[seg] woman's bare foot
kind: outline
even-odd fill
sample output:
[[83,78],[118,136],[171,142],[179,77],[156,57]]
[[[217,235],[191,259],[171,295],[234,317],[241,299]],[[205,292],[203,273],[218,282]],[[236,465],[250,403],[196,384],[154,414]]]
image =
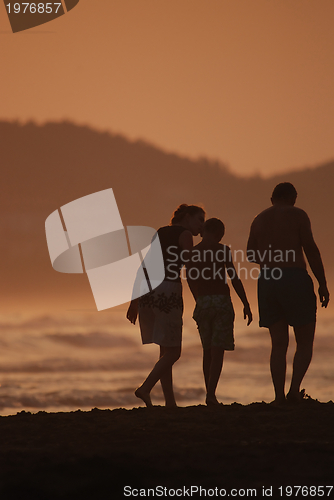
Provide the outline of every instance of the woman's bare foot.
[[138,387],[140,388],[137,388],[134,394],[137,397],[143,401],[147,407],[153,407],[153,405],[151,401],[150,394],[149,392],[145,392],[142,388],[143,387]]
[[207,394],[205,402],[207,406],[216,406],[221,404],[217,399],[215,395],[211,396],[208,396]]

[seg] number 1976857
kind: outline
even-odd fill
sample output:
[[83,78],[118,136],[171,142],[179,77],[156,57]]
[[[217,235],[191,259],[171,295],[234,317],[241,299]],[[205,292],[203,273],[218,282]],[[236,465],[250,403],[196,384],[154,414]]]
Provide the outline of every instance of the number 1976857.
[[281,496],[287,497],[294,496],[304,496],[302,497],[308,496],[312,497],[315,496],[320,497],[325,496],[329,497],[332,490],[334,486],[288,486],[284,487],[282,486],[278,488]]
[[[61,7],[61,3],[47,2],[49,3],[31,3],[29,2],[21,4],[17,2],[13,4],[9,3],[6,5],[9,15],[11,12],[18,13],[33,13],[31,14],[38,13],[57,13],[60,7]],[[13,5],[13,11],[11,9]]]

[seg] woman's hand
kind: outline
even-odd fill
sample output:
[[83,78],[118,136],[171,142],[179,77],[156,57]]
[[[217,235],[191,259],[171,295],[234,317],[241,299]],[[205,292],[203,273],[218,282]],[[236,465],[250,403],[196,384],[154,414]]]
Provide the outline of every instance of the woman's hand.
[[133,325],[134,323],[135,325],[138,314],[138,299],[134,299],[136,300],[131,301],[130,305],[128,309],[126,317]]

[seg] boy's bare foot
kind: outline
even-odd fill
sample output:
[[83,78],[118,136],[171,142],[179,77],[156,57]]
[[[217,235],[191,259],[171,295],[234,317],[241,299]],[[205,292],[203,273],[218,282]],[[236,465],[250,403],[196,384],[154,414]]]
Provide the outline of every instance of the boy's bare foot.
[[217,400],[216,396],[208,396],[207,394],[205,402],[207,406],[216,406],[222,404]]
[[166,402],[165,407],[170,409],[171,408],[178,408],[177,404],[175,403],[169,403],[167,404]]
[[272,405],[270,406],[280,407],[285,406],[287,403],[287,401],[285,397],[281,397],[283,398],[277,398],[268,404]]
[[144,402],[147,407],[153,407],[150,396],[150,392],[146,392],[140,387],[136,389],[135,393],[134,393],[136,397],[140,398]]

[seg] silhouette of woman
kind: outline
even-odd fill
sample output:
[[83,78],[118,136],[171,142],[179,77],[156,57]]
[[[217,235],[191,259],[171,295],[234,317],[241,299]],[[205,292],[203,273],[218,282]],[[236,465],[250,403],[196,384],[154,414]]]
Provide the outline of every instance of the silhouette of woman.
[[183,304],[182,295],[182,285],[180,275],[180,271],[183,265],[182,252],[191,250],[193,246],[193,236],[197,236],[200,232],[204,223],[205,213],[201,207],[193,205],[182,204],[175,210],[169,226],[162,227],[157,231],[162,249],[165,271],[164,281],[155,289],[142,297],[131,302],[127,312],[127,319],[134,325],[139,311],[139,321],[143,344],[154,343],[160,346],[160,355],[159,359],[141,386],[135,391],[135,395],[144,401],[147,407],[153,406],[151,400],[150,393],[155,384],[160,380],[165,400],[166,407],[176,407],[172,379],[172,366],[179,359],[181,352]]

